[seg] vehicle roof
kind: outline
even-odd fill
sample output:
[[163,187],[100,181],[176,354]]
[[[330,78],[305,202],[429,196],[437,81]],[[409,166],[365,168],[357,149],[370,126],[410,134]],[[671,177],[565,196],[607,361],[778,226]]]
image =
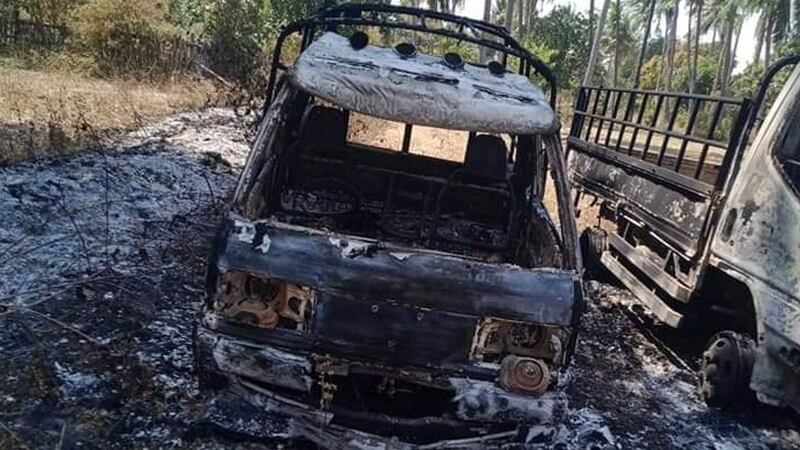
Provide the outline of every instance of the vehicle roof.
[[467,64],[460,70],[454,70],[444,65],[441,57],[420,54],[403,60],[393,49],[370,45],[358,51],[352,48],[348,39],[333,32],[327,32],[321,36],[304,51],[289,70],[289,81],[296,87],[348,110],[393,121],[442,128],[491,133],[526,134],[544,134],[556,132],[559,121],[541,89],[524,76],[508,73],[501,76],[492,75],[487,68]]

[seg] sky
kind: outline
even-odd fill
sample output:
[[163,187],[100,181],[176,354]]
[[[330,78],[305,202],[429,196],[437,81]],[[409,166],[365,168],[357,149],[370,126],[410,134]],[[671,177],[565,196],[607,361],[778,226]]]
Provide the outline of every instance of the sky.
[[[757,19],[755,16],[749,18],[743,25],[739,46],[737,53],[737,64],[733,73],[740,73],[753,59],[756,43],[755,37],[757,24]],[[588,12],[590,5],[590,0],[554,0],[544,2],[543,12],[546,14],[556,5],[572,5],[577,11]],[[481,19],[483,15],[484,0],[465,0],[465,4],[463,8],[462,14],[469,17],[474,18]],[[685,6],[685,2],[682,2],[678,26],[678,31],[680,38],[684,39],[688,31],[689,21],[688,10]],[[595,0],[596,13],[599,14],[602,6],[602,0]],[[701,38],[703,42],[709,42],[713,39],[711,33]],[[661,28],[663,31],[663,23]]]

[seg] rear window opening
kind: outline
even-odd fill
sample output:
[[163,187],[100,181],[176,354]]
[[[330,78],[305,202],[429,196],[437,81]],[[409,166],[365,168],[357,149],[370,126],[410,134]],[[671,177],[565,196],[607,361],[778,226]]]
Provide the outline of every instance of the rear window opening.
[[386,150],[398,152],[402,150],[405,124],[398,122],[372,117],[357,113],[350,112],[347,133],[347,142],[349,143],[378,148]]

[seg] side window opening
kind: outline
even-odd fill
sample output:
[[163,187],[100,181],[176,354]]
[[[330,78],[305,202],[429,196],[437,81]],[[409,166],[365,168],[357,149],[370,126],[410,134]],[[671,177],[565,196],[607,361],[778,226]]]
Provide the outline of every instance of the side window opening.
[[779,144],[776,155],[786,175],[795,188],[800,190],[800,128],[796,125],[800,124],[800,103],[797,103],[791,116],[788,120],[786,126],[786,132]]

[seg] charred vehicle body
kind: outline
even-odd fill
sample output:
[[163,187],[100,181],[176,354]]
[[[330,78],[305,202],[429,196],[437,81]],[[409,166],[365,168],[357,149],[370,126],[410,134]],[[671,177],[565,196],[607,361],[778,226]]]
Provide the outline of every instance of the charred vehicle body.
[[[735,406],[752,397],[751,389],[763,403],[800,408],[800,203],[798,173],[800,149],[800,69],[796,68],[761,126],[759,114],[775,75],[798,65],[799,56],[778,61],[766,74],[754,99],[733,99],[648,91],[582,87],[568,141],[570,171],[578,193],[588,193],[601,200],[599,211],[600,226],[588,230],[580,237],[587,269],[601,274],[609,272],[627,286],[644,308],[666,325],[687,330],[703,330],[709,339],[700,364],[699,389],[707,404],[717,407]],[[754,128],[760,128],[752,143],[749,134]]]
[[[260,408],[290,416],[295,430],[324,446],[381,444],[483,447],[496,440],[526,439],[530,426],[553,420],[566,405],[560,390],[575,342],[582,298],[577,235],[555,111],[556,82],[546,66],[516,43],[503,28],[442,13],[386,5],[340,5],[286,28],[278,41],[266,107],[258,134],[234,195],[230,215],[219,233],[208,279],[209,296],[196,339],[202,385],[235,390]],[[371,45],[369,31],[377,27],[383,34],[404,32],[468,43],[495,56],[489,65],[466,63],[459,54],[425,55],[408,41],[393,47]],[[412,149],[418,129],[461,130],[464,140],[463,156],[446,160]],[[354,142],[352,128],[357,116],[384,125],[399,123],[403,140],[399,148],[380,148]],[[281,61],[281,50],[289,38],[299,35],[300,54],[290,67]],[[549,212],[543,201],[546,185],[559,205]],[[530,80],[538,76],[548,84],[549,97]]]

